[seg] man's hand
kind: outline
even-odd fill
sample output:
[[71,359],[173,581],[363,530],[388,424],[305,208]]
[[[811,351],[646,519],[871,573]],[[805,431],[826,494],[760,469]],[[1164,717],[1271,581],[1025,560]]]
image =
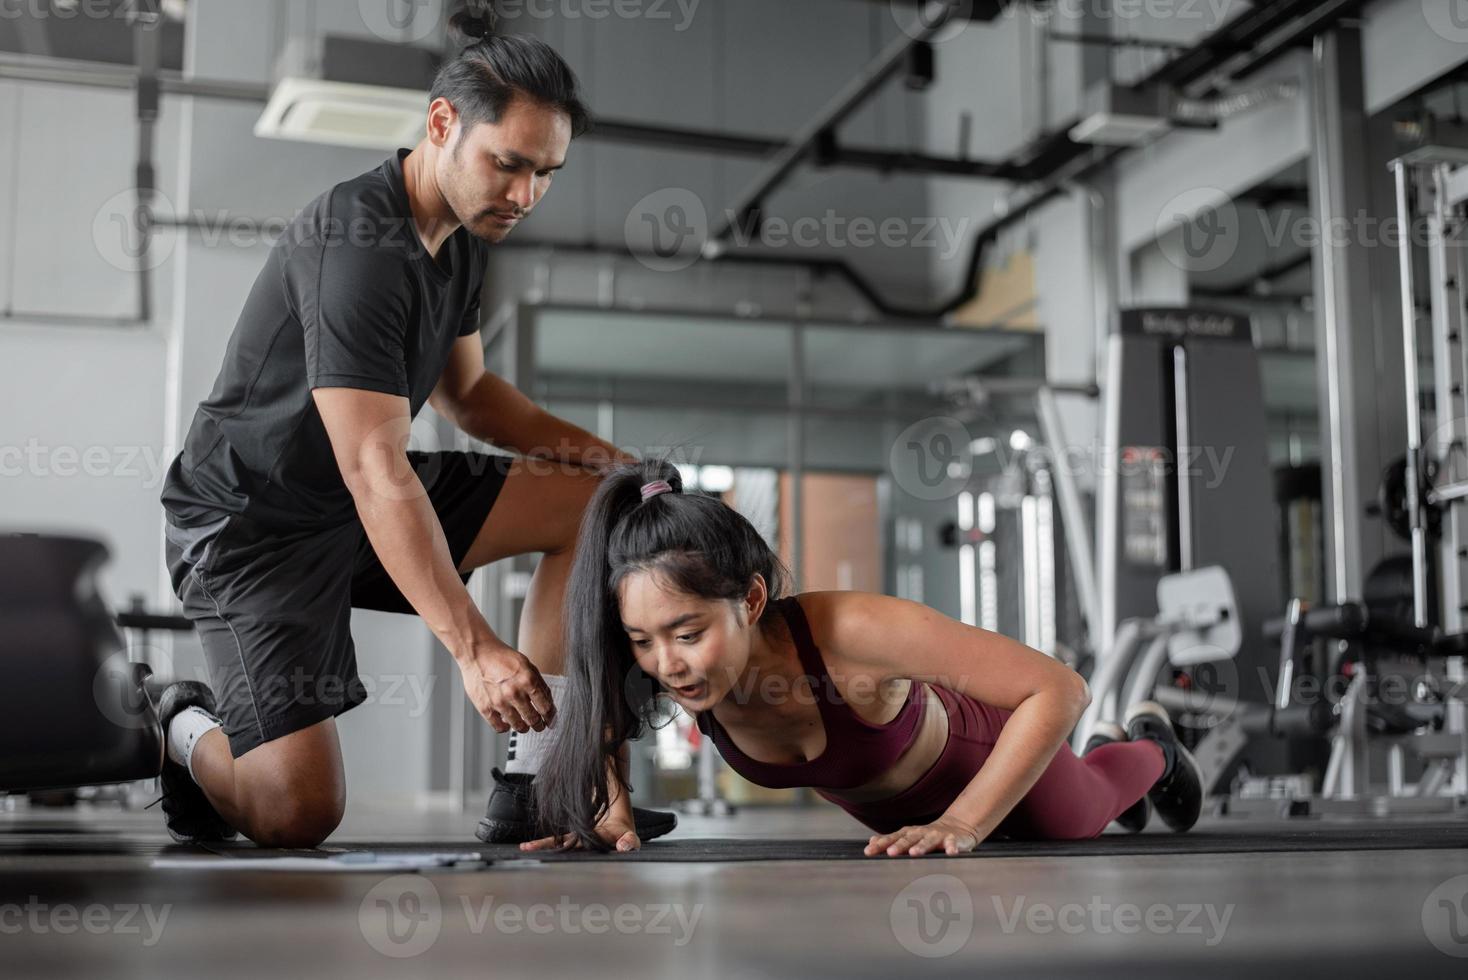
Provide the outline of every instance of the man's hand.
[[864,851],[865,856],[873,856],[885,853],[888,857],[907,856],[921,856],[940,849],[947,855],[954,855],[973,851],[980,843],[980,836],[971,826],[944,815],[929,824],[909,826],[891,834],[872,836]]
[[542,731],[554,722],[554,707],[551,694],[537,668],[523,655],[507,647],[485,648],[457,659],[462,673],[465,690],[477,710],[499,733],[506,733],[512,729],[521,733],[531,730]]

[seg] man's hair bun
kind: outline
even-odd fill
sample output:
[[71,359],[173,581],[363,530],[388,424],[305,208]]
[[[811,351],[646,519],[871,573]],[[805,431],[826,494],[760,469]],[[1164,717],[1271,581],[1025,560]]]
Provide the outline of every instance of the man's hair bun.
[[450,29],[468,44],[476,43],[490,37],[494,32],[498,19],[491,5],[484,3],[475,3],[451,16],[449,23]]

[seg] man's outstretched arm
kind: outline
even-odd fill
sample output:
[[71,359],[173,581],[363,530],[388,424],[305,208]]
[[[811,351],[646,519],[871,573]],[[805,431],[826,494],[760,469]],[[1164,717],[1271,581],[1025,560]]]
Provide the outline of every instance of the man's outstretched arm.
[[447,365],[429,401],[436,411],[463,431],[477,439],[528,457],[552,459],[599,470],[614,462],[636,459],[596,436],[542,409],[508,382],[486,370],[480,337],[475,334],[460,338],[454,345]]
[[499,731],[543,730],[553,718],[552,697],[539,673],[529,660],[497,638],[472,600],[455,567],[445,535],[427,493],[406,457],[410,425],[408,400],[401,396],[349,388],[317,388],[311,393],[328,434],[336,461],[373,549],[395,585],[459,664],[468,694],[478,710]]

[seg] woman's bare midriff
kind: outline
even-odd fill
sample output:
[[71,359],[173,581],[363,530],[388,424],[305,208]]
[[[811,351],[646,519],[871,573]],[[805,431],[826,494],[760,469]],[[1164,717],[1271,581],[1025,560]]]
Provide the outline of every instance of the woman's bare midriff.
[[946,708],[931,687],[923,683],[923,694],[926,699],[925,709],[919,731],[910,745],[892,766],[869,782],[855,788],[827,792],[844,800],[855,803],[869,803],[896,796],[913,786],[937,761],[947,744],[949,729]]

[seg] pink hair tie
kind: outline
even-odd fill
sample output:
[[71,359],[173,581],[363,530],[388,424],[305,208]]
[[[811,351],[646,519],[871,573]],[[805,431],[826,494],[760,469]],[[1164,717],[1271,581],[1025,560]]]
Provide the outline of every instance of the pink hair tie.
[[641,498],[644,503],[650,499],[661,494],[673,492],[673,487],[668,481],[660,480],[645,484],[641,489]]

